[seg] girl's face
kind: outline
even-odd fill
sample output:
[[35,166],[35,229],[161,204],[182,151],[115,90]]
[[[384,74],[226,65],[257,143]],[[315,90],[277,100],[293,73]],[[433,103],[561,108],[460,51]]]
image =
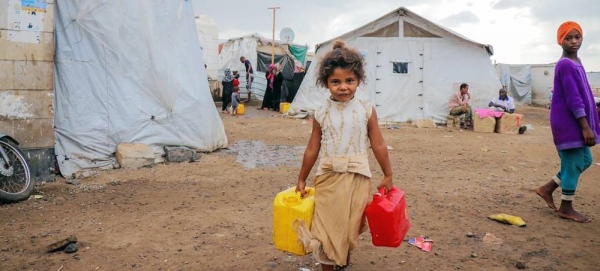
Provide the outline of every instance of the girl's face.
[[569,32],[565,38],[562,43],[562,46],[563,50],[572,53],[576,53],[580,47],[583,39],[580,33],[575,29],[574,29]]
[[353,71],[340,68],[335,68],[329,76],[327,80],[327,86],[330,91],[331,95],[336,101],[343,102],[347,102],[351,100],[354,96],[358,86],[359,82],[354,72]]

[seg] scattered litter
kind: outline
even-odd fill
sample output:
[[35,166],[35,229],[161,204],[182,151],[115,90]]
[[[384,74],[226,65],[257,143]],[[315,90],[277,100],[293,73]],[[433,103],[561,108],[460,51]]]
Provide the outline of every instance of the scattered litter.
[[65,253],[73,253],[78,251],[78,247],[77,247],[76,243],[71,243],[67,245],[64,250]]
[[488,219],[494,220],[502,223],[514,225],[521,227],[527,226],[526,225],[525,221],[521,218],[516,216],[508,215],[509,214],[499,213],[501,214],[497,214],[488,216]]
[[478,139],[482,139],[484,137],[480,136],[477,136]]
[[445,135],[442,137],[447,138],[451,138],[454,136],[450,135]]
[[66,238],[51,244],[46,247],[46,251],[48,252],[52,252],[63,249],[72,243],[76,243],[77,242],[77,238],[75,236],[71,236],[67,238]]
[[386,129],[399,129],[399,126],[393,125],[388,125],[388,128]]
[[42,195],[34,195],[34,199],[41,199],[45,196]]
[[475,236],[475,234],[471,232],[469,232],[465,235],[470,238],[471,238]]
[[600,163],[594,163],[599,166],[600,166]]
[[503,243],[503,240],[495,236],[494,234],[490,233],[486,233],[484,237],[483,238],[483,242],[487,244],[494,244],[498,245]]
[[501,153],[507,153],[509,152],[505,150],[501,150]]
[[299,271],[311,271],[311,269],[305,268],[300,268]]
[[484,152],[488,152],[491,150],[486,146],[482,148],[481,151]]
[[410,238],[409,237],[408,243],[412,245],[417,247],[423,251],[429,252],[432,250],[432,246],[433,240],[426,236],[420,236],[422,237]]
[[390,146],[387,146],[388,151],[389,150],[393,150],[394,148]]
[[306,119],[305,121],[304,119],[301,123],[302,125],[306,125],[307,123]]

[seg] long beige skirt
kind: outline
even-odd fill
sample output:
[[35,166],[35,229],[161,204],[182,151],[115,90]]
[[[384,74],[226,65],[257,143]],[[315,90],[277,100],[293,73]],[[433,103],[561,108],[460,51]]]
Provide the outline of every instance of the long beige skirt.
[[312,252],[315,259],[322,264],[333,265],[346,265],[349,251],[358,246],[359,235],[365,231],[367,227],[364,211],[370,200],[371,179],[356,173],[339,173],[331,172],[319,176],[314,180],[315,194],[315,209],[310,231],[302,222],[295,223],[295,227],[307,253]]

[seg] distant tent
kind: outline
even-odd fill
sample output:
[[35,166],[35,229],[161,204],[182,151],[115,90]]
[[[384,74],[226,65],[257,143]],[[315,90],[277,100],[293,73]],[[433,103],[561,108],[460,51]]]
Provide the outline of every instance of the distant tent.
[[[255,77],[252,86],[252,92],[256,99],[262,100],[266,86],[266,79],[265,74],[271,61],[272,44],[272,40],[255,33],[241,37],[229,39],[228,41],[220,45],[219,56],[219,80],[222,79],[225,69],[237,70],[240,74],[240,85],[245,86],[245,66],[238,60],[242,55],[253,64]],[[275,40],[275,63],[283,64],[291,58],[293,63],[297,62],[304,66],[306,63],[307,46],[295,44],[285,43]],[[240,90],[242,95],[245,95],[246,90],[243,86]]]
[[201,151],[213,151],[227,146],[227,139],[224,128],[211,96],[204,67],[204,62],[196,29],[191,1],[85,1],[57,0],[55,21],[57,30],[55,34],[55,107],[55,153],[62,174],[66,176],[88,169],[112,169],[116,163],[115,154],[117,145],[123,142],[142,143],[151,146],[157,159],[161,158],[164,146],[185,146]]
[[371,100],[375,106],[381,122],[401,122],[420,119],[433,119],[442,123],[448,113],[447,102],[452,93],[458,91],[461,83],[469,83],[473,107],[486,107],[490,99],[496,96],[501,85],[498,77],[489,57],[493,54],[492,46],[477,43],[447,29],[431,22],[405,8],[401,7],[376,20],[343,35],[317,45],[315,58],[308,71],[292,104],[291,113],[301,110],[311,111],[328,99],[328,91],[315,84],[315,72],[319,64],[319,59],[332,48],[333,42],[338,39],[344,40],[347,45],[358,49],[365,58],[367,82],[360,86],[356,96]]

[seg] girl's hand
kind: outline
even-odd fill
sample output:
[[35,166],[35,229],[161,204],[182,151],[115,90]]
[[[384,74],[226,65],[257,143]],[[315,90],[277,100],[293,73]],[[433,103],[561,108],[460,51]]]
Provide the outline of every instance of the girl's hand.
[[298,180],[297,185],[295,191],[300,193],[302,198],[304,198],[307,194],[308,193],[305,188],[306,184],[306,181],[304,180]]
[[596,143],[596,138],[594,133],[589,127],[587,128],[582,129],[582,132],[584,140],[585,145],[591,147],[595,145]]
[[392,176],[384,176],[384,177],[380,183],[377,187],[377,189],[384,187],[386,191],[386,194],[390,191],[393,185]]

